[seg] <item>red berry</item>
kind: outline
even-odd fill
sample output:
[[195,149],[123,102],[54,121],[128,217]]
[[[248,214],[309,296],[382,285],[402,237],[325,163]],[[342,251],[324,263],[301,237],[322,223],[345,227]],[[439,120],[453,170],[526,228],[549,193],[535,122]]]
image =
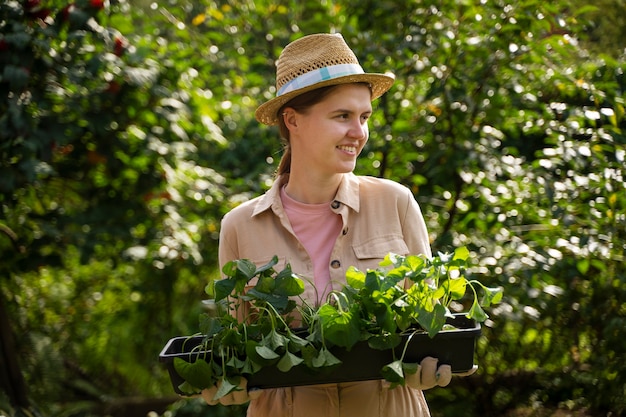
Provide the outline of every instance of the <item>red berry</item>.
[[90,0],[90,6],[97,9],[101,9],[105,7],[104,6],[105,0]]
[[122,56],[127,46],[127,41],[124,37],[120,36],[116,36],[114,40],[114,54],[117,56]]

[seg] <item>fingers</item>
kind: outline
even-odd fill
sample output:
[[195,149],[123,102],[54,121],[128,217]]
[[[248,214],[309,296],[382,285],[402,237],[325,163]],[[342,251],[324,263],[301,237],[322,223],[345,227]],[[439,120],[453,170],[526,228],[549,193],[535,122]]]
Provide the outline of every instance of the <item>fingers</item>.
[[217,393],[218,387],[215,385],[211,387],[206,389],[202,389],[201,394],[202,398],[210,405],[216,405],[219,401],[213,399],[216,393]]
[[247,378],[241,378],[236,391],[234,391],[225,397],[232,396],[232,404],[225,404],[222,402],[223,405],[242,404],[248,402],[249,398],[247,390]]
[[427,357],[422,360],[418,366],[417,372],[413,374],[405,373],[405,384],[415,389],[426,390],[438,386],[445,387],[450,383],[452,376],[451,366],[446,364],[438,366],[438,359],[431,357]]
[[422,390],[431,388],[437,385],[437,380],[436,376],[437,372],[437,359],[431,357],[427,357],[422,360],[420,364],[421,372],[421,380]]
[[201,393],[202,398],[210,405],[214,405],[221,404],[225,406],[241,404],[247,403],[249,401],[257,398],[261,395],[262,391],[261,389],[252,389],[249,393],[247,389],[247,378],[241,378],[237,389],[215,400],[215,396],[221,385],[221,380],[215,385],[209,388],[202,390]]
[[421,370],[419,364],[415,373],[405,373],[405,385],[415,389],[421,389]]
[[445,387],[446,386],[450,383],[452,376],[451,366],[449,365],[441,365],[437,370],[436,377],[435,377],[437,385],[441,387]]

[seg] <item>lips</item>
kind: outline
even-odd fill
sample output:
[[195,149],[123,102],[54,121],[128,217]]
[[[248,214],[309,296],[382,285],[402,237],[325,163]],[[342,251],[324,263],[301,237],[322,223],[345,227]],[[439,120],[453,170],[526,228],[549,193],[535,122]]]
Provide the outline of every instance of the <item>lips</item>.
[[350,153],[356,153],[357,149],[356,146],[340,145],[336,147],[343,151]]

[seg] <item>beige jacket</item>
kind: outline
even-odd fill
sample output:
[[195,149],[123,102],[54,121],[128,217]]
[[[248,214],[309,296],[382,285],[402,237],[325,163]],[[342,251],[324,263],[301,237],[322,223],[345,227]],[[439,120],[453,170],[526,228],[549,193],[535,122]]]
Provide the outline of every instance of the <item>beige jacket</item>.
[[[403,255],[424,253],[430,256],[431,252],[426,226],[417,202],[409,189],[393,181],[371,177],[360,176],[345,174],[331,207],[333,211],[341,215],[343,228],[333,247],[329,269],[334,288],[339,289],[345,281],[345,272],[351,264],[362,270],[376,268],[387,253],[392,252]],[[352,383],[333,384],[265,390],[259,399],[252,401],[248,410],[248,417],[304,417],[313,416],[346,417],[367,417],[394,416],[413,417],[430,416],[422,391],[401,387],[389,390],[384,380]],[[223,218],[220,235],[219,262],[221,266],[233,259],[248,259],[260,266],[268,262],[275,255],[279,257],[278,271],[288,262],[294,272],[305,280],[305,291],[303,298],[313,304],[316,299],[312,278],[313,266],[312,261],[294,234],[280,199],[280,187],[289,179],[283,176],[263,195],[238,206]]]

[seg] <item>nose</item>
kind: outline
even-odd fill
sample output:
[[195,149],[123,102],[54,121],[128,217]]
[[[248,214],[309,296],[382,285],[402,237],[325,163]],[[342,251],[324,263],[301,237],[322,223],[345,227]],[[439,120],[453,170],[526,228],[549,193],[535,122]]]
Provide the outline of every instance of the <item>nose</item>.
[[357,119],[351,123],[350,128],[348,132],[348,136],[355,139],[360,140],[367,140],[369,132],[368,129],[368,125],[367,121],[362,121]]

